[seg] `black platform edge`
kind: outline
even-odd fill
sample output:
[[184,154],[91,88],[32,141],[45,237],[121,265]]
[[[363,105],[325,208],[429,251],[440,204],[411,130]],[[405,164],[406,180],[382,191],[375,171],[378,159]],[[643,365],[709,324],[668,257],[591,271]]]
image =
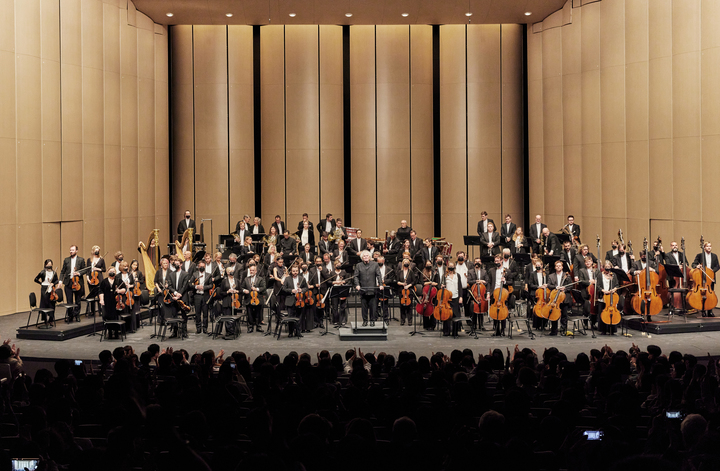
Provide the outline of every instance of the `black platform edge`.
[[[694,317],[688,317],[686,322],[682,316],[676,316],[669,322],[652,322],[642,323],[639,319],[628,320],[627,325],[630,329],[657,335],[708,332],[720,331],[720,318],[715,317],[711,318]],[[666,316],[661,316],[661,320],[666,320]]]
[[[91,334],[93,333],[93,317],[88,318],[82,313],[80,322],[67,323],[61,318],[56,319],[56,326],[52,328],[46,329],[33,325],[29,327],[22,326],[17,329],[15,337],[19,339],[34,340],[63,341]],[[95,317],[95,331],[99,335],[103,326],[101,317],[99,315]],[[141,321],[149,318],[149,311],[146,309],[141,309],[140,314]]]

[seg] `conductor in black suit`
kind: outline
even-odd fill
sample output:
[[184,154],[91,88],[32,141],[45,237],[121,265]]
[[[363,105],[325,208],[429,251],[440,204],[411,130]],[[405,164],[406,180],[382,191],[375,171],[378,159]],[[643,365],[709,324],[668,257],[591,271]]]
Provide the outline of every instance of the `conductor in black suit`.
[[485,210],[481,214],[481,220],[478,222],[477,227],[477,231],[478,235],[482,236],[484,233],[488,231],[487,227],[489,223],[494,223],[493,219],[488,219],[488,214]]
[[369,320],[372,327],[377,317],[377,287],[382,284],[382,280],[380,270],[378,264],[370,259],[370,254],[366,249],[360,253],[362,261],[355,266],[353,277],[355,288],[361,295],[363,326],[367,326]]
[[68,312],[68,319],[70,322],[74,319],[79,321],[80,306],[80,302],[85,293],[83,279],[80,275],[80,289],[75,292],[72,288],[72,278],[74,274],[85,268],[85,260],[81,257],[77,255],[78,249],[76,245],[70,246],[70,256],[64,259],[60,275],[61,281],[64,287],[65,295],[67,303],[74,303],[75,307],[72,312]]
[[191,217],[191,212],[187,209],[184,214],[184,219],[180,221],[177,228],[178,240],[182,239],[182,236],[187,229],[192,228],[194,233],[196,233],[195,228],[195,221]]

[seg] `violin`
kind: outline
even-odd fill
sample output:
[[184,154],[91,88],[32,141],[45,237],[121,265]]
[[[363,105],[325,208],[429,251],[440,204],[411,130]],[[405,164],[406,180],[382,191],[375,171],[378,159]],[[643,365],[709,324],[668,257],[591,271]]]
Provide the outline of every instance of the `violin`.
[[126,289],[125,299],[125,303],[128,307],[132,307],[134,305],[133,292],[132,290],[128,289],[127,291]]
[[619,296],[616,292],[616,290],[613,290],[609,293],[604,295],[603,298],[605,304],[605,308],[601,313],[601,320],[607,325],[615,325],[619,323],[621,319],[621,315],[619,310],[617,308],[617,304],[619,300]]
[[177,300],[177,303],[179,307],[180,307],[182,311],[188,312],[192,309],[190,307],[181,300]]
[[92,286],[96,286],[100,284],[99,276],[99,272],[95,270],[93,270],[88,280],[88,284]]
[[712,288],[714,282],[715,274],[711,267],[707,267],[705,260],[704,239],[702,235],[700,240],[701,250],[700,257],[702,262],[695,269],[691,270],[690,274],[694,283],[693,290],[687,294],[687,300],[691,307],[698,310],[704,311],[713,309],[717,305],[718,299]]
[[[664,305],[668,304],[670,299],[669,289],[667,277],[667,273],[664,266],[664,261],[656,255],[658,279],[657,292],[661,299],[663,304]],[[653,250],[657,250],[661,254],[662,241],[659,235],[654,244]]]
[[231,307],[234,309],[240,309],[241,305],[239,294],[240,293],[232,293],[232,303]]
[[407,306],[411,305],[412,301],[411,296],[410,297],[411,292],[410,288],[404,287],[401,291],[401,297],[400,301],[401,305],[406,306]]
[[138,297],[140,297],[142,293],[142,291],[139,283],[136,277],[136,281],[134,285],[133,292],[133,296]]
[[164,289],[163,290],[163,300],[165,304],[172,304],[173,300],[174,299],[170,296],[170,292],[167,284],[166,284]]
[[659,278],[657,273],[650,271],[649,259],[647,257],[647,253],[648,243],[646,237],[643,242],[646,255],[646,268],[637,275],[637,283],[639,288],[632,298],[632,306],[635,312],[641,314],[648,316],[656,315],[662,310],[662,301],[657,293],[656,288]]
[[71,286],[72,291],[79,291],[81,290],[81,286],[80,281],[81,279],[79,274],[76,274],[76,275],[72,277],[72,281]]
[[[255,306],[256,306],[260,305],[260,301],[258,293],[258,291],[252,290],[250,290],[250,305]],[[254,284],[250,287],[255,288]]]
[[299,292],[295,294],[295,299],[296,299],[295,303],[295,307],[300,308],[304,308],[305,304],[303,293]]
[[[422,296],[422,301],[416,305],[416,311],[421,315],[425,317],[429,317],[433,314],[434,308],[432,301],[436,296],[437,290],[432,284],[428,284],[423,287]],[[429,281],[431,281],[430,278],[423,272],[419,272]]]
[[124,302],[124,298],[123,294],[116,294],[116,310],[120,311],[125,309],[126,306]]
[[55,302],[58,301],[58,295],[54,285],[53,285],[50,293],[49,298],[51,302]]
[[445,321],[451,319],[453,314],[452,309],[450,302],[452,298],[452,292],[442,287],[437,291],[436,296],[437,303],[433,311],[434,318],[440,321]]

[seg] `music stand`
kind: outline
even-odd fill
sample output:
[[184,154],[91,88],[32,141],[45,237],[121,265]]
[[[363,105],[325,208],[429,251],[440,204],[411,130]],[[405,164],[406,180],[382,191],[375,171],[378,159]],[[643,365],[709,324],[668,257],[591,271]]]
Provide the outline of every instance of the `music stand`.
[[[274,309],[274,305],[271,305],[271,303],[276,304],[279,302],[276,295],[274,297],[274,287],[266,290],[266,300],[265,305],[269,310],[268,322],[268,326],[266,331],[263,336],[274,335],[272,328],[272,319],[275,314]],[[279,319],[276,319],[276,321],[279,326]]]
[[480,246],[481,244],[481,237],[479,236],[469,235],[465,235],[464,237],[463,235],[464,245],[471,247],[472,247],[472,252],[473,258],[474,260],[474,247],[476,246]]
[[[415,306],[414,305],[413,310],[413,331],[409,332],[409,336],[413,336],[417,334],[420,335],[424,335],[425,333],[421,331],[417,331],[417,325],[418,323],[417,318],[417,314],[419,314]],[[418,295],[417,297],[416,288],[415,290],[414,286],[411,292],[415,298],[417,304],[419,302]]]
[[[351,290],[351,286],[347,285],[331,285],[325,295],[323,300],[326,304],[327,307],[331,304],[327,302],[328,298],[330,300],[337,298],[345,297],[349,297]],[[331,309],[326,309],[325,316],[325,331],[320,333],[320,336],[324,336],[328,334],[335,335],[335,333],[328,331],[329,322],[329,318]]]
[[[618,280],[620,284],[624,283],[628,283],[632,282],[628,275],[625,271],[619,268],[615,268],[611,269],[612,274],[613,272],[618,278]],[[622,286],[618,287],[622,289]]]
[[516,253],[513,257],[516,262],[517,263],[522,267],[524,267],[530,263],[531,263],[531,258],[530,254],[522,253]]
[[558,238],[561,244],[563,244],[565,242],[571,242],[572,244],[572,236],[569,234],[564,233],[560,232],[555,234]]
[[554,265],[556,261],[560,260],[560,257],[556,255],[545,255],[542,257],[543,265],[549,265],[554,271]]

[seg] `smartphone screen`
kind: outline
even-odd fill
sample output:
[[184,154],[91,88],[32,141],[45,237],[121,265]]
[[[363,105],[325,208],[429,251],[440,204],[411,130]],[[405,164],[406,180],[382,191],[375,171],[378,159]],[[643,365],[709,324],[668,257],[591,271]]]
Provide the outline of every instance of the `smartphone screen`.
[[39,458],[12,458],[12,471],[23,471],[27,468],[29,471],[33,471],[38,468]]
[[603,436],[603,432],[601,431],[595,431],[588,430],[584,431],[584,434],[587,438],[587,440],[601,440]]
[[666,417],[669,419],[677,419],[681,418],[681,412],[679,411],[667,411],[666,413]]
[[81,360],[75,360],[75,365],[77,366],[81,366],[83,363],[83,361]]

